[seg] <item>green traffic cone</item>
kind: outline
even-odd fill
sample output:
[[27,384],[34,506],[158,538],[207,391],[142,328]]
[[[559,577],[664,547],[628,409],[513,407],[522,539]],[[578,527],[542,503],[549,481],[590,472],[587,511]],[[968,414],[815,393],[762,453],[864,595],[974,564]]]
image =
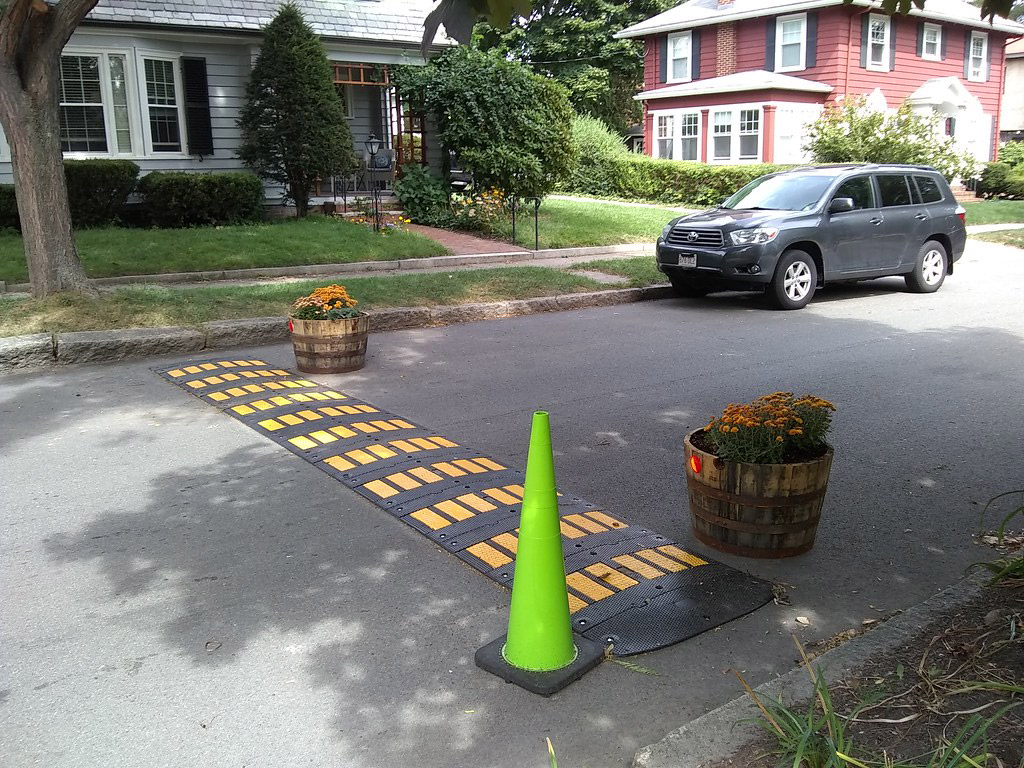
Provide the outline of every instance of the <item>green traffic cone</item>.
[[577,650],[572,635],[549,423],[549,413],[537,410],[533,416],[531,438],[528,457],[507,637],[501,653],[507,663],[520,669],[541,672],[561,669],[576,660]]

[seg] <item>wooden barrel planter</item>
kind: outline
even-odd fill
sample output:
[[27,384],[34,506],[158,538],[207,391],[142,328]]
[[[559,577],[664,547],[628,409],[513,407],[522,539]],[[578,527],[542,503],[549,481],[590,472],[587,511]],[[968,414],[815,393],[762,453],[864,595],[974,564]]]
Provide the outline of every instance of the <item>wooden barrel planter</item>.
[[353,318],[334,320],[314,320],[290,318],[291,337],[298,369],[306,373],[341,373],[355,371],[364,368],[370,317],[364,314]]
[[802,554],[813,547],[833,457],[831,445],[825,454],[815,460],[785,464],[750,464],[727,461],[697,448],[691,441],[693,435],[704,430],[696,430],[685,437],[686,470],[689,502],[695,535],[703,543],[727,553],[756,558],[783,558]]

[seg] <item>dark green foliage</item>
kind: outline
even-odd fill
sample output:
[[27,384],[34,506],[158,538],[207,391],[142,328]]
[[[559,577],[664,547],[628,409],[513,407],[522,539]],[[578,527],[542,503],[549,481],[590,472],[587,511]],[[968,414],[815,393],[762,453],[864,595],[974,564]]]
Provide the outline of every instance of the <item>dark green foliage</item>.
[[675,4],[674,0],[568,0],[554,4],[548,0],[532,0],[532,13],[515,19],[510,28],[479,24],[476,29],[476,44],[484,51],[492,50],[529,66],[537,73],[555,80],[567,88],[571,105],[577,112],[597,117],[620,132],[640,119],[640,105],[633,99],[643,80],[643,41],[614,39],[614,34],[624,28],[661,12]]
[[1005,163],[1015,167],[1024,165],[1024,140],[1007,143],[998,150],[998,162]]
[[447,189],[443,181],[419,164],[408,164],[403,166],[401,177],[394,183],[394,194],[401,203],[405,215],[417,223],[432,226],[442,226],[450,223],[452,217]]
[[20,230],[20,223],[14,185],[0,185],[0,232],[6,229]]
[[476,50],[458,48],[447,50],[424,67],[406,67],[397,72],[395,78],[403,100],[434,117],[442,145],[457,152],[463,166],[472,172],[480,188],[496,187],[509,194],[543,196],[571,172],[576,160],[570,129],[572,115],[565,89],[556,83],[533,74],[526,67]]
[[980,196],[988,198],[1001,198],[1024,199],[1024,164],[1013,166],[1006,162],[987,163],[983,170],[976,190]]
[[[139,166],[132,161],[113,159],[95,159],[91,160],[64,160],[65,175],[72,223],[77,228],[105,226],[114,222],[120,214],[128,197],[135,189],[139,172]],[[14,185],[0,185],[0,229],[6,228],[20,230],[20,226]]]
[[286,3],[264,30],[264,40],[247,86],[247,101],[241,112],[242,143],[238,153],[241,159],[260,176],[285,186],[288,195],[295,203],[298,216],[306,215],[311,191],[316,180],[351,172],[356,166],[356,158],[343,104],[333,83],[333,75],[322,44],[293,3]]
[[132,161],[113,159],[94,159],[90,160],[65,160],[64,165],[72,223],[76,227],[106,226],[115,221],[129,196],[135,188],[140,167]]
[[248,173],[220,173],[154,172],[142,178],[138,186],[150,219],[157,226],[170,228],[237,223],[261,219],[264,194],[263,187],[258,177]]

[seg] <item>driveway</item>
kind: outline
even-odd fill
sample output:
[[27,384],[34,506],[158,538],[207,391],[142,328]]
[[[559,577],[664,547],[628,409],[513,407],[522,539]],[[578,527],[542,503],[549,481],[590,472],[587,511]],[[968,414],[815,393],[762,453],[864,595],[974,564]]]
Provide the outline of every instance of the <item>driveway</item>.
[[[780,389],[814,392],[837,402],[835,465],[816,549],[788,562],[715,558],[788,586],[792,606],[770,606],[679,645],[629,659],[643,669],[607,663],[552,699],[541,699],[475,669],[472,653],[504,630],[509,594],[309,464],[149,372],[152,360],[0,377],[0,490],[5,528],[0,543],[0,753],[9,768],[238,766],[453,767],[546,766],[543,737],[551,736],[564,766],[625,766],[636,749],[739,693],[732,666],[754,685],[793,667],[792,632],[811,642],[916,603],[960,577],[966,565],[990,554],[970,541],[985,499],[1019,485],[1024,426],[1018,394],[1024,375],[1024,320],[1019,306],[1024,263],[1019,250],[975,241],[937,295],[908,295],[898,279],[826,290],[802,312],[771,312],[754,296],[724,295],[374,335],[365,371],[323,380],[515,466],[524,466],[531,410],[551,410],[559,485],[707,553],[687,532],[681,437],[726,404]],[[291,367],[291,349],[279,345],[239,353]]]

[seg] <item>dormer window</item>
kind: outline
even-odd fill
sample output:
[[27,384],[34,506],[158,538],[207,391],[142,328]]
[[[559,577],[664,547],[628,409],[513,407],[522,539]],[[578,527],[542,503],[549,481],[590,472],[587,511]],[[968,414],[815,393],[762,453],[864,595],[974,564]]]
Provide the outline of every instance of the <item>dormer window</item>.
[[806,68],[807,32],[807,14],[797,14],[779,17],[776,21],[776,34],[775,71],[782,72],[802,70]]
[[686,82],[692,80],[692,40],[691,33],[690,31],[669,35],[667,39],[668,57],[668,82]]

